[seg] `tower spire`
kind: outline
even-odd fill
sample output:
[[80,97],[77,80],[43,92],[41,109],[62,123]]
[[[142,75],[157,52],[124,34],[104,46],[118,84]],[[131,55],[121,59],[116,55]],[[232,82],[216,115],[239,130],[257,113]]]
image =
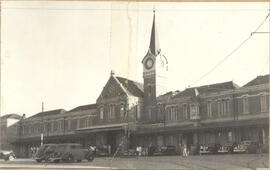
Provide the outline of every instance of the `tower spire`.
[[150,42],[149,49],[152,54],[157,55],[159,54],[161,49],[160,50],[158,38],[156,25],[155,22],[155,8],[153,11],[153,22],[152,26],[151,37]]

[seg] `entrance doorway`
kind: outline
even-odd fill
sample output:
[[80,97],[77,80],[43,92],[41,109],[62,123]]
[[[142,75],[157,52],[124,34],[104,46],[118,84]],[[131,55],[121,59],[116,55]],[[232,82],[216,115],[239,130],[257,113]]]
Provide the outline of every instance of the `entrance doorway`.
[[184,133],[183,136],[183,142],[184,140],[183,144],[186,144],[187,147],[190,151],[191,146],[193,143],[193,133],[191,132],[189,133]]
[[116,139],[117,133],[113,132],[108,132],[107,136],[109,137],[107,138],[108,146],[109,144],[111,149],[110,154],[115,153],[116,149],[117,149],[116,144]]

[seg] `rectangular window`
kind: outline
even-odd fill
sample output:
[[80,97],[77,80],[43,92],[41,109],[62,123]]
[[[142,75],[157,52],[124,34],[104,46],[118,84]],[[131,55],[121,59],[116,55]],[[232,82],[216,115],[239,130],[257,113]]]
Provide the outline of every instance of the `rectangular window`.
[[222,110],[221,106],[221,102],[220,101],[216,102],[218,103],[218,117],[222,116],[221,115],[221,108]]
[[50,132],[53,132],[54,124],[53,122],[50,122]]
[[77,127],[77,119],[72,119],[71,122],[71,130],[75,130]]
[[24,135],[27,134],[27,126],[23,126],[23,133]]
[[230,111],[230,100],[228,100],[230,99],[226,100],[226,113],[227,115],[231,114]]
[[211,101],[208,101],[207,104],[207,114],[209,118],[212,117],[212,105]]
[[51,131],[51,127],[49,122],[46,122],[46,131],[47,133]]
[[260,95],[260,102],[261,108],[261,112],[267,112],[267,100],[266,95],[262,95],[261,97]]
[[152,112],[151,114],[151,108],[148,108],[148,112],[149,120],[153,119],[152,118],[152,114],[151,116]]
[[71,120],[68,120],[68,130],[71,130]]
[[170,122],[171,119],[172,107],[168,107],[168,119]]
[[140,113],[141,115],[140,110],[140,105],[138,103],[137,108],[137,119],[140,119],[141,117],[141,116]]
[[60,131],[64,131],[64,125],[65,127],[64,122],[64,120],[60,120],[59,122],[60,128],[59,126],[60,130]]
[[92,119],[90,115],[87,120],[87,125],[89,128],[92,124]]
[[184,119],[188,119],[188,109],[186,104],[184,104],[183,107],[183,115]]
[[247,107],[249,107],[248,102],[248,97],[244,97],[243,100],[243,113],[246,114],[249,112],[249,108]]
[[194,120],[199,118],[198,107],[198,105],[197,104],[194,104],[190,105],[190,119]]
[[222,100],[221,107],[222,107],[221,112],[221,116],[224,116],[226,112],[226,100]]
[[58,122],[56,120],[53,124],[53,129],[54,133],[56,131],[58,131]]
[[86,120],[88,119],[84,118],[80,118],[79,124],[79,128],[85,128],[86,126]]
[[38,133],[40,128],[39,129],[39,124],[36,123],[34,126],[34,133]]

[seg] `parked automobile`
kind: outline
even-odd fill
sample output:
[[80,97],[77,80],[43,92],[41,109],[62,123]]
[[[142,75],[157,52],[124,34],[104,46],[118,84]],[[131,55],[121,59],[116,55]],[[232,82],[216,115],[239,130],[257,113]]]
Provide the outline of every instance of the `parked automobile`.
[[55,145],[58,146],[53,149],[53,152],[50,152],[50,154],[48,160],[51,162],[61,162],[59,161],[71,162],[75,161],[80,162],[84,159],[91,161],[94,159],[94,152],[90,151],[92,150],[84,149],[82,146],[82,145],[74,143],[67,143],[65,144],[59,144]]
[[123,157],[125,158],[126,157],[134,157],[138,156],[136,150],[137,149],[129,149],[123,153],[124,154],[120,156]]
[[225,144],[226,145],[221,146],[219,150],[217,151],[220,153],[233,153],[234,152],[234,148],[238,145],[237,144],[233,142],[229,142]]
[[177,151],[176,153],[176,147],[172,145],[168,145],[166,146],[156,147],[152,146],[150,154],[151,153],[154,153],[151,155],[176,155]]
[[234,152],[239,152],[252,153],[256,153],[256,152],[258,148],[258,143],[250,140],[244,140],[246,141],[242,141],[239,145],[238,143],[238,146],[234,148]]
[[15,155],[12,150],[1,150],[0,153],[0,159],[4,159],[6,161],[10,160],[14,160],[15,159]]
[[108,148],[106,147],[99,147],[97,148],[96,149],[96,156],[100,156],[101,157],[105,156],[109,156]]
[[176,147],[171,145],[166,146],[162,147],[161,148],[161,153],[165,155],[175,155],[176,153]]
[[219,144],[211,144],[213,145],[208,146],[208,151],[211,153],[218,153],[219,148],[220,150],[221,145]]
[[219,144],[211,144],[207,146],[200,146],[200,150],[199,153],[202,154],[214,154],[218,153],[221,148],[221,145]]
[[35,154],[34,158],[36,161],[37,162],[48,161],[49,156],[52,151],[53,153],[54,148],[56,148],[56,144],[42,144],[44,145],[40,146],[36,154]]

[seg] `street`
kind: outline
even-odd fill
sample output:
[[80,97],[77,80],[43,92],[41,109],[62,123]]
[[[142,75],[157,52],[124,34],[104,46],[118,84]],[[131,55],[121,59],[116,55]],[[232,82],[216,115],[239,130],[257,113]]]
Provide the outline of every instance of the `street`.
[[79,163],[75,162],[71,163],[38,163],[31,159],[16,159],[12,161],[8,161],[0,160],[0,167],[3,168],[78,168],[111,169],[175,169],[212,169],[210,170],[219,169],[254,169],[259,168],[268,169],[268,161],[269,157],[268,154],[259,155],[257,154],[227,154],[225,155],[206,155],[200,156],[198,155],[185,158],[181,156],[166,156],[144,157],[139,157],[121,158],[117,157],[113,159],[110,157],[101,157],[95,158],[93,162],[88,162],[85,160]]

